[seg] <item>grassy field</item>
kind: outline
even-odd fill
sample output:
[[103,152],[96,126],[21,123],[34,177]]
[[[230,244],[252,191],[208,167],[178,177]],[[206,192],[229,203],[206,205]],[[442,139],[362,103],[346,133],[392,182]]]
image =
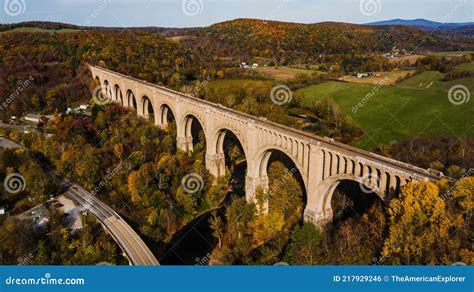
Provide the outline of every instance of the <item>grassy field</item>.
[[[344,113],[352,118],[366,134],[354,145],[366,149],[370,149],[380,144],[388,144],[398,140],[419,137],[450,136],[465,136],[474,137],[474,125],[471,121],[474,114],[474,101],[459,105],[452,105],[448,98],[448,90],[453,85],[464,84],[474,92],[474,78],[467,78],[445,83],[439,80],[445,75],[438,72],[424,72],[405,81],[399,86],[387,86],[377,87],[373,85],[333,81],[305,88],[298,91],[304,95],[304,103],[309,106],[319,99],[327,97],[334,99]],[[245,80],[236,79],[232,80],[211,81],[208,86],[217,90],[225,90],[242,86],[246,88],[256,88],[272,83],[268,81]],[[363,106],[357,106],[361,102]]]
[[398,87],[408,88],[422,90],[428,90],[449,91],[450,88],[456,85],[463,85],[468,87],[472,93],[474,89],[474,78],[467,78],[459,79],[447,82],[441,81],[442,77],[443,79],[446,74],[435,71],[427,71],[413,77],[398,84]]
[[66,29],[52,30],[39,28],[33,27],[21,27],[2,32],[0,32],[0,34],[3,33],[25,32],[32,33],[66,33],[75,32],[79,30],[71,29]]
[[473,53],[473,51],[450,51],[446,52],[432,52],[427,55],[431,55],[436,56],[455,57],[459,57],[464,55]]
[[416,63],[416,61],[424,57],[425,57],[425,55],[413,54],[415,55],[403,56],[399,57],[395,57],[391,59],[390,60],[391,63],[397,63],[403,61],[408,60],[412,65]]
[[[423,78],[416,76],[414,80],[410,79],[405,82],[417,89],[407,87],[384,86],[376,90],[373,85],[338,82],[329,82],[305,88],[299,91],[304,94],[304,103],[311,105],[315,100],[327,97],[334,99],[345,114],[349,116],[364,130],[365,136],[354,144],[359,147],[369,149],[381,143],[387,144],[397,140],[417,137],[448,136],[474,136],[474,130],[472,120],[474,113],[474,102],[456,106],[450,103],[446,91],[433,89],[449,87],[437,84],[429,89],[417,87],[420,81],[428,82]],[[471,89],[474,85],[474,78],[468,79]],[[362,107],[357,108],[358,103],[362,101]],[[371,97],[366,98],[364,103],[363,99],[372,93]]]
[[455,71],[465,71],[469,72],[474,73],[474,64],[472,61],[471,63],[467,63],[463,64],[460,65],[455,68]]
[[264,81],[248,79],[223,79],[225,80],[220,80],[210,81],[207,86],[207,87],[215,89],[226,89],[230,87],[253,87],[257,86],[261,84],[271,85],[273,83],[270,81]]
[[344,77],[343,80],[349,82],[357,83],[370,84],[375,84],[380,82],[382,84],[387,85],[391,85],[395,84],[398,79],[406,76],[416,71],[392,71],[390,72],[373,72],[378,74],[380,76],[373,76],[365,78],[348,77]]
[[295,77],[299,74],[306,74],[310,75],[319,71],[294,68],[287,67],[281,66],[283,67],[259,67],[257,70],[261,73],[265,75],[271,76],[273,78],[277,80],[287,80]]

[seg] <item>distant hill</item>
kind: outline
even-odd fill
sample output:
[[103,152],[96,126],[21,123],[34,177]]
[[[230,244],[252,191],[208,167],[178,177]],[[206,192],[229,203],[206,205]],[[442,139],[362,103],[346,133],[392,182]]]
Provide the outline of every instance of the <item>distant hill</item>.
[[437,29],[448,29],[446,30],[457,29],[466,26],[474,25],[474,22],[456,23],[444,23],[432,21],[424,19],[405,20],[403,19],[393,19],[384,21],[369,23],[366,25],[375,26],[384,26],[389,25],[387,26],[400,25],[414,27],[422,28]]
[[371,54],[384,53],[390,51],[395,47],[408,52],[433,51],[450,51],[474,49],[474,40],[470,37],[445,31],[433,30],[424,30],[416,27],[404,26],[377,26],[330,22],[310,24],[293,23],[252,19],[237,19],[212,25],[194,32],[195,38],[194,44],[189,42],[190,46],[198,47],[202,49],[203,54],[222,57],[237,57],[243,60],[254,57],[287,59],[292,62],[310,63],[319,58],[326,58],[330,55]]
[[4,31],[11,30],[19,28],[23,28],[27,27],[29,28],[33,27],[46,30],[53,30],[70,29],[74,29],[76,30],[81,28],[81,27],[74,25],[56,22],[33,21],[32,21],[27,21],[29,22],[25,22],[10,24],[0,24],[0,31]]
[[[379,55],[390,51],[394,48],[408,52],[474,50],[474,25],[456,26],[452,24],[450,29],[422,29],[429,27],[438,27],[436,23],[421,19],[409,21],[401,20],[394,20],[364,25],[335,22],[327,22],[312,24],[295,23],[254,19],[237,19],[229,21],[217,23],[207,27],[189,28],[163,28],[155,27],[127,28],[128,31],[155,35],[163,37],[174,42],[179,42],[191,48],[203,57],[230,60],[235,64],[235,60],[245,61],[255,58],[261,58],[266,64],[276,59],[281,64],[296,62],[304,64],[311,63],[317,60],[323,62],[339,59],[344,55]],[[23,27],[35,27],[52,30],[68,29],[101,31],[112,30],[123,30],[123,28],[87,27],[59,23],[43,22],[28,22],[5,25],[0,25],[0,31],[16,29]]]

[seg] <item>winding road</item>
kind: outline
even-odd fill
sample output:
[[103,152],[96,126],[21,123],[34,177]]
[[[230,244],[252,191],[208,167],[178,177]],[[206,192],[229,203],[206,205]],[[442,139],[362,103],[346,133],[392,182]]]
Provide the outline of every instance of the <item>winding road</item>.
[[158,261],[140,237],[115,211],[89,192],[77,184],[68,179],[63,177],[53,169],[48,172],[60,181],[62,185],[67,187],[66,195],[75,201],[80,207],[89,212],[100,221],[120,246],[127,256],[130,262],[134,265],[146,266],[147,265],[159,265]]
[[[158,261],[140,237],[115,211],[79,185],[64,177],[55,170],[48,170],[49,174],[59,180],[62,186],[67,187],[66,195],[72,199],[84,210],[89,212],[99,220],[105,228],[111,235],[124,252],[132,265],[146,266],[147,265],[159,265]],[[7,148],[19,148],[23,146],[3,137],[0,137],[0,147]]]

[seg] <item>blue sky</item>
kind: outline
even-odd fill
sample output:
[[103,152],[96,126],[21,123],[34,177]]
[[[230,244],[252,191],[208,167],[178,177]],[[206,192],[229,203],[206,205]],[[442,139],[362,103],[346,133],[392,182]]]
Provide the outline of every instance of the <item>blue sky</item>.
[[314,23],[324,21],[339,21],[357,23],[363,23],[396,18],[410,19],[423,18],[443,22],[466,22],[474,21],[474,0],[0,0],[4,4],[0,12],[0,23],[12,23],[31,20],[54,21],[70,23],[79,25],[132,27],[141,26],[181,27],[205,26],[214,23],[237,18],[256,18],[308,23]]

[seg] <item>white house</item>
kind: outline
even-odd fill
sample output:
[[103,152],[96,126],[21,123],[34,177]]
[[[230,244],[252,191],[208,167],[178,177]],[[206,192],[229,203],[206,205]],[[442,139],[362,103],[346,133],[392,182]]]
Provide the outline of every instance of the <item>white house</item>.
[[25,121],[27,121],[38,124],[38,123],[42,122],[41,121],[44,117],[44,116],[36,114],[27,114],[24,118]]
[[357,73],[357,78],[366,78],[370,75],[369,74],[365,73]]

